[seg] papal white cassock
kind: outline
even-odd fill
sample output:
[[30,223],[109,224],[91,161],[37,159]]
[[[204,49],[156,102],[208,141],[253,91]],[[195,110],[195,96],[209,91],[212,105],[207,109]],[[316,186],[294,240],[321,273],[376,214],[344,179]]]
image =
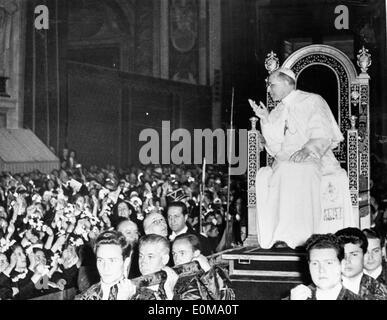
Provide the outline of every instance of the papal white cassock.
[[[271,167],[264,167],[259,169],[256,177],[257,221],[258,240],[261,248],[270,248],[277,241],[285,241],[291,249],[303,244],[308,237],[314,233],[333,233],[342,228],[356,225],[352,211],[347,175],[345,170],[341,168],[332,151],[344,138],[332,113],[326,101],[319,95],[305,92],[298,90],[294,90],[283,99],[270,113],[267,121],[261,120],[262,133],[265,139],[265,146],[268,153],[276,159]],[[297,163],[289,161],[290,155],[306,146],[313,153],[305,162]]]

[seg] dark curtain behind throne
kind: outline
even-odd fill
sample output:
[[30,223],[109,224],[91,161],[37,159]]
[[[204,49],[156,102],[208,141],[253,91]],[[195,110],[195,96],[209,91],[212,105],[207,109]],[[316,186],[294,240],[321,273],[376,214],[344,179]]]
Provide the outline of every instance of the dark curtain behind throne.
[[338,88],[337,79],[333,71],[329,67],[321,65],[311,65],[303,70],[299,75],[297,81],[297,89],[318,94],[322,96],[327,102],[330,107],[332,112],[335,117],[336,121],[339,121],[338,94]]

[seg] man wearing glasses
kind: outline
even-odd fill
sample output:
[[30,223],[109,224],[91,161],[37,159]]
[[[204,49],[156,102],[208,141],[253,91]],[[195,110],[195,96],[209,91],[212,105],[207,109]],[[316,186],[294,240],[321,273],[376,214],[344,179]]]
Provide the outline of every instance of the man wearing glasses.
[[[256,179],[257,193],[257,225],[259,245],[263,248],[295,248],[302,245],[313,233],[332,233],[342,228],[355,225],[353,217],[346,172],[340,166],[332,151],[344,138],[334,117],[326,101],[319,95],[295,89],[296,79],[294,72],[286,68],[280,68],[271,74],[267,81],[267,89],[272,99],[280,103],[270,113],[262,102],[258,105],[250,99],[249,102],[255,113],[259,117],[266,150],[275,160],[272,166],[263,167],[258,171]],[[338,182],[325,194],[321,187],[322,177],[327,174],[335,174]],[[322,199],[332,199],[341,199],[340,205],[336,212],[324,210]]]

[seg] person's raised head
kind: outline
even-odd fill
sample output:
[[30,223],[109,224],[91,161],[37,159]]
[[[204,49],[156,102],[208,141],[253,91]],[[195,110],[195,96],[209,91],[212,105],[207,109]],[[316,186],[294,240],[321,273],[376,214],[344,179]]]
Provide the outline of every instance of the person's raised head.
[[101,277],[101,281],[107,284],[113,284],[124,278],[124,272],[129,262],[129,258],[127,242],[124,235],[120,232],[116,231],[104,231],[95,239],[94,250],[96,257],[98,271]]
[[193,234],[183,233],[185,234],[178,235],[175,239],[172,245],[172,254],[175,265],[178,265],[190,262],[196,257],[198,257],[201,253],[201,247],[200,242],[197,236]]
[[155,234],[149,234],[140,238],[139,243],[139,269],[142,275],[150,274],[159,271],[167,265],[169,261],[170,245],[169,241],[165,237]]
[[168,228],[167,223],[164,217],[161,213],[156,212],[152,212],[146,216],[143,222],[144,231],[146,235],[151,234],[156,234],[165,237],[167,237],[168,233]]
[[175,201],[177,202],[173,202],[167,207],[168,224],[172,231],[176,233],[178,233],[182,230],[187,226],[186,223],[188,216],[188,211],[187,207],[184,203],[180,201]]
[[377,231],[370,229],[365,229],[361,232],[366,236],[368,243],[367,251],[364,257],[364,269],[369,272],[375,271],[377,269],[382,266],[383,258],[385,255],[385,246],[384,248],[385,241],[384,237],[380,235]]
[[332,289],[341,284],[342,272],[342,261],[344,257],[344,250],[338,238],[332,234],[314,234],[307,240],[305,245],[307,254],[309,269],[312,280],[318,289],[323,290],[327,290]]
[[336,233],[344,249],[345,259],[345,263],[343,269],[343,275],[348,278],[353,278],[359,275],[363,272],[364,260],[364,256],[367,251],[368,243],[367,237],[363,233],[359,228],[353,228],[349,227],[338,231]]

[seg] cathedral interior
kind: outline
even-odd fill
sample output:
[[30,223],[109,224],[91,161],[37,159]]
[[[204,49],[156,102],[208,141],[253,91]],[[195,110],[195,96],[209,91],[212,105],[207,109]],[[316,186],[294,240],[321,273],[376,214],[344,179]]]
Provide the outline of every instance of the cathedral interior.
[[[86,164],[92,160],[100,164],[108,162],[120,165],[137,162],[138,134],[144,128],[160,129],[160,118],[171,121],[171,128],[227,128],[230,124],[231,103],[234,107],[233,121],[236,128],[249,128],[249,119],[253,114],[247,102],[248,97],[263,101],[265,94],[265,57],[273,50],[281,63],[297,49],[313,44],[326,44],[341,49],[355,64],[358,51],[364,46],[372,55],[372,64],[368,72],[371,78],[370,91],[372,150],[382,159],[386,152],[387,119],[386,64],[386,17],[385,0],[352,0],[340,2],[333,0],[242,0],[168,0],[48,0],[44,1],[24,0],[4,0],[1,7],[2,21],[2,92],[0,111],[0,126],[10,128],[28,128],[45,144],[57,151],[69,144],[78,151],[78,157]],[[335,85],[329,73],[317,67],[298,85],[306,90],[317,91],[335,108]],[[38,16],[34,9],[40,4],[46,5],[49,13],[48,28],[37,29],[34,23]],[[340,17],[335,11],[338,5],[345,5],[348,10],[344,27],[334,25]],[[317,72],[323,86],[312,82]]]
[[[349,179],[356,184],[351,195],[358,211],[362,192],[367,195],[365,212],[360,209],[360,217],[370,216],[370,188],[382,188],[383,177],[378,170],[387,166],[387,0],[79,0],[0,0],[0,171],[28,171],[32,169],[52,170],[60,162],[57,158],[64,147],[76,150],[78,161],[86,166],[111,164],[119,168],[140,164],[139,153],[144,140],[139,139],[144,130],[152,129],[161,136],[166,132],[161,121],[168,121],[170,131],[183,129],[190,133],[197,129],[247,129],[255,144],[255,122],[249,119],[255,115],[247,99],[269,103],[266,83],[272,63],[281,65],[304,48],[320,46],[321,54],[313,52],[317,62],[304,60],[310,65],[297,82],[297,88],[321,95],[328,103],[341,128],[354,133],[356,153],[351,153],[350,135],[340,151],[343,166],[347,169],[353,159],[356,166]],[[324,55],[325,49],[329,52],[339,52],[353,68],[358,83],[344,82],[328,55]],[[230,255],[240,269],[242,299],[250,285],[243,260]],[[250,159],[251,149],[249,144],[248,189],[257,169]],[[248,194],[248,208],[255,208],[255,195]],[[253,154],[253,159],[259,167],[259,156]],[[270,282],[260,284],[270,291]],[[291,268],[291,263],[280,268]],[[39,167],[33,164],[39,158]]]

